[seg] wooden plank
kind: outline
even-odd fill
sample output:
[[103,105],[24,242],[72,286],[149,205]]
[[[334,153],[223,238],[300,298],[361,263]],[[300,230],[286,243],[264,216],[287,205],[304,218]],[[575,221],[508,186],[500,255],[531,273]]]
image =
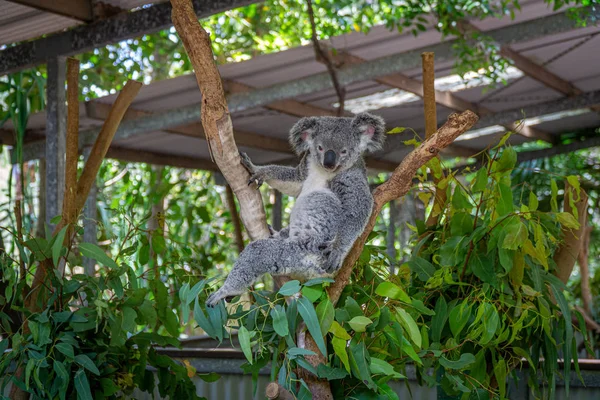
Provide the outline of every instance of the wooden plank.
[[12,2],[44,11],[60,15],[85,22],[91,22],[93,19],[92,5],[90,0],[7,0]]

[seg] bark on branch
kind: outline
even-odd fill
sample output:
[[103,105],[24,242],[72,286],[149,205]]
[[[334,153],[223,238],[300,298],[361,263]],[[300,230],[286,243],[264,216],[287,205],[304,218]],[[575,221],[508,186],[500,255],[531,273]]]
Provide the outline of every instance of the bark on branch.
[[214,61],[210,38],[208,34],[199,23],[190,0],[171,0],[173,23],[184,45],[194,69],[198,85],[202,94],[201,118],[212,157],[238,199],[240,206],[240,216],[252,240],[269,237],[269,232],[261,195],[259,191],[248,186],[249,174],[240,162],[239,152],[234,139],[232,125],[220,75]]
[[373,229],[377,218],[384,205],[393,200],[404,196],[412,186],[413,178],[419,168],[423,166],[443,149],[451,144],[457,137],[471,128],[478,120],[477,115],[468,109],[460,114],[453,114],[448,117],[448,121],[432,136],[424,141],[421,145],[410,153],[395,170],[389,180],[377,187],[373,194],[374,198],[373,210],[371,216],[363,233],[354,244],[336,277],[334,282],[328,290],[330,300],[335,304],[338,300],[344,288],[349,282],[352,270],[358,259],[369,235]]

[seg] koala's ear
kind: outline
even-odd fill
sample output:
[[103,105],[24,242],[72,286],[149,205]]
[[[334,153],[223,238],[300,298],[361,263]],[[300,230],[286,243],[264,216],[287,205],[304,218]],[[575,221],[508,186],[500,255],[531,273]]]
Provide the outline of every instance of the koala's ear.
[[316,117],[304,117],[297,122],[291,129],[289,137],[289,141],[295,153],[299,155],[309,150],[308,140],[309,140],[311,134],[315,132],[318,122]]
[[376,151],[382,149],[385,138],[385,123],[382,117],[367,113],[360,113],[355,116],[352,121],[352,126],[357,129],[358,129],[361,134],[361,141],[360,143],[361,151]]

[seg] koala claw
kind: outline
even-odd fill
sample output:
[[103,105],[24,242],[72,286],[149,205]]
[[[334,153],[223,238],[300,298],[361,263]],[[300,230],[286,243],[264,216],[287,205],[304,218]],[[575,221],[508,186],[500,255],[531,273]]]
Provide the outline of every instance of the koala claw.
[[262,178],[257,177],[256,175],[252,175],[248,182],[248,186],[250,186],[253,184],[255,184],[258,190],[263,183],[264,182]]

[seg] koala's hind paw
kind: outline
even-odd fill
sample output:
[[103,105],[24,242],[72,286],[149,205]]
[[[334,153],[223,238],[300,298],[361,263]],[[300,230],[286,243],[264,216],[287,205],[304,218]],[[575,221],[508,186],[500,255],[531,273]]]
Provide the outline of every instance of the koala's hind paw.
[[333,250],[328,254],[325,262],[323,267],[327,273],[333,273],[337,271],[341,266],[344,260],[343,254],[335,250]]

